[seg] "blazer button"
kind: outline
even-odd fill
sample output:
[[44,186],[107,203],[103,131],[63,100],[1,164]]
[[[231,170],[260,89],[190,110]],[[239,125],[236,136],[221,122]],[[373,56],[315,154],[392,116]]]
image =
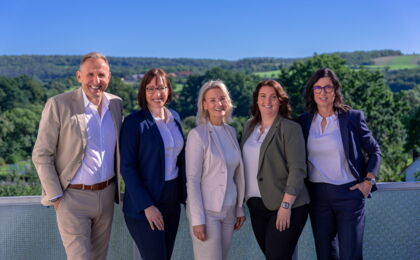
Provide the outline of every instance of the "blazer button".
[[261,177],[257,179],[260,181],[263,181],[263,178]]

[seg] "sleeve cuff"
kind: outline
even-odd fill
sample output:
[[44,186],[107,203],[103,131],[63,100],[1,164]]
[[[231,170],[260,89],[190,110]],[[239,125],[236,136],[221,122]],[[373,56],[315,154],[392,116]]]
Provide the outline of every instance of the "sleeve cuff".
[[63,194],[60,194],[56,196],[48,200],[51,202],[54,202],[63,196]]

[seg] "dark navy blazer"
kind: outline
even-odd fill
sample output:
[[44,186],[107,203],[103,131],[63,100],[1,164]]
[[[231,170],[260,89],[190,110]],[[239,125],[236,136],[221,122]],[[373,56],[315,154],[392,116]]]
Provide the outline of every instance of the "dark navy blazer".
[[[141,110],[133,113],[124,119],[120,135],[120,140],[121,174],[125,183],[125,192],[123,206],[123,212],[127,215],[133,218],[139,218],[144,217],[144,210],[159,201],[165,182],[165,157],[164,144],[158,128],[150,112],[146,109]],[[186,195],[185,154],[184,147],[177,159],[179,190],[179,203],[185,203]],[[171,110],[173,117],[184,139],[179,116],[175,111]]]
[[[363,181],[369,171],[370,172],[377,176],[379,171],[381,156],[381,152],[378,144],[368,127],[362,111],[356,110],[351,110],[347,112],[338,111],[338,115],[339,125],[342,141],[344,148],[345,155],[347,159],[351,173],[359,182]],[[301,124],[306,145],[314,114],[315,113],[305,113],[298,117],[298,122]],[[367,156],[367,161],[362,151],[363,149]],[[372,191],[376,190],[376,185],[372,190]]]

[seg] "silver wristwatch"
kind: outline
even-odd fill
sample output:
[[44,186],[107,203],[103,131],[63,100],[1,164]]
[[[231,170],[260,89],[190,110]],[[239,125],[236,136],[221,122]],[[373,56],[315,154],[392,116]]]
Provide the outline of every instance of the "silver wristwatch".
[[376,179],[374,178],[365,177],[364,180],[369,182],[373,185],[377,184],[376,183]]
[[290,203],[286,202],[282,202],[280,206],[283,208],[288,209],[290,208]]

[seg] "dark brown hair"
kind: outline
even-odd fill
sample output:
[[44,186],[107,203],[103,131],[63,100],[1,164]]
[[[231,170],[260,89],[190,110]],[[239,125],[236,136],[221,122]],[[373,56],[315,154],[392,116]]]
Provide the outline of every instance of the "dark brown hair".
[[165,73],[163,69],[157,68],[153,68],[146,72],[146,73],[143,77],[138,90],[137,98],[140,108],[145,109],[149,109],[147,108],[146,91],[146,86],[156,77],[162,78],[166,87],[168,87],[168,97],[165,103],[165,104],[170,102],[171,100],[172,94],[172,90],[171,83],[169,79],[167,74]]
[[261,122],[261,116],[257,102],[258,102],[258,96],[260,89],[264,86],[272,87],[275,91],[278,98],[280,102],[279,113],[282,116],[286,118],[291,119],[291,113],[292,109],[289,103],[289,98],[287,94],[281,85],[277,81],[273,80],[263,80],[257,84],[255,91],[253,93],[253,97],[251,107],[251,112],[252,116],[251,125],[255,125]]
[[344,98],[341,92],[341,83],[336,75],[331,69],[327,68],[322,68],[317,71],[311,76],[306,85],[305,89],[305,93],[304,95],[306,108],[307,112],[313,113],[317,112],[317,105],[314,99],[313,87],[316,82],[321,78],[328,77],[332,81],[334,88],[335,98],[333,104],[334,111],[340,110],[338,111],[346,112],[352,108],[344,103]]

